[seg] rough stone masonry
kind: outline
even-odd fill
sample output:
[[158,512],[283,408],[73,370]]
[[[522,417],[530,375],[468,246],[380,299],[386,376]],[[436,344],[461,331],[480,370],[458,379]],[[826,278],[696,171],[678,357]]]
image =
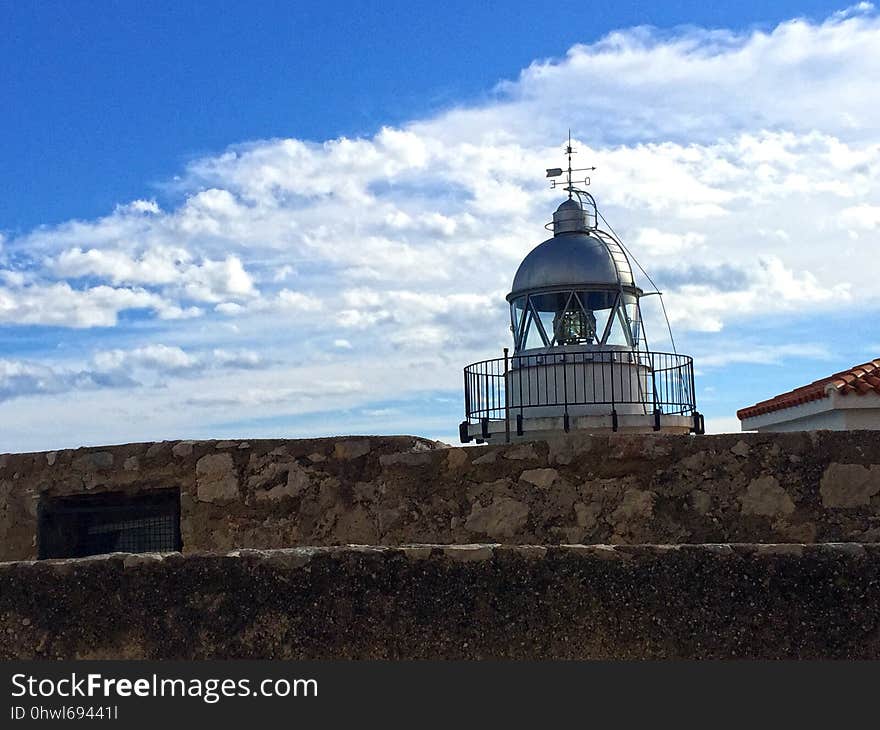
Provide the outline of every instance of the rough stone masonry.
[[[0,456],[0,561],[0,588],[0,657],[174,657],[535,657],[880,657],[880,539],[880,436],[868,431],[702,436],[637,435],[578,436],[514,445],[456,448],[414,437],[350,437],[309,440],[166,442]],[[135,495],[161,488],[180,489],[183,552],[37,561],[37,508],[42,497],[111,492]]]
[[880,438],[872,431],[701,436],[640,435],[574,436],[554,441],[457,449],[415,437],[356,437],[308,440],[167,442],[0,456],[0,561],[36,558],[37,506],[41,497],[114,491],[134,494],[162,487],[179,487],[181,494],[181,527],[184,552],[279,548],[312,545],[498,542],[505,544],[611,544],[880,542]]

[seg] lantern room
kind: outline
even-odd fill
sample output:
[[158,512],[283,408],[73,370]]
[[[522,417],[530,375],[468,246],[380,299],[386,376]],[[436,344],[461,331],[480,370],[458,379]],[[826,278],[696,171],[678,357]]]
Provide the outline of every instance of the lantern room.
[[553,236],[532,250],[521,263],[514,277],[511,293],[507,297],[511,311],[511,323],[516,354],[534,349],[580,345],[638,348],[641,330],[638,300],[642,292],[635,284],[630,263],[623,249],[612,239],[603,239],[595,226],[590,227],[588,212],[573,198],[560,205],[553,217]]

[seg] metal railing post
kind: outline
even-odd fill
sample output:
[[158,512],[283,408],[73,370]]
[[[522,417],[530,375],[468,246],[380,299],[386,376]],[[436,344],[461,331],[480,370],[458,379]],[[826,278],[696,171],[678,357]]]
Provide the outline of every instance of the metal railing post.
[[615,432],[618,430],[618,416],[615,405],[615,395],[614,372],[614,351],[610,351],[609,354],[611,389],[612,421],[612,431]]
[[505,442],[510,444],[510,413],[509,400],[507,390],[509,365],[508,355],[509,351],[506,347],[503,349],[504,355],[504,373],[503,377],[504,387],[505,428]]
[[652,388],[653,400],[654,425],[653,430],[658,432],[660,429],[660,417],[659,398],[657,390],[656,371],[655,359],[652,354],[650,359],[651,365]]
[[523,393],[522,380],[523,376],[522,359],[520,356],[517,361],[519,392],[519,402],[520,412],[517,417],[517,435],[522,436],[522,423],[524,412]]
[[563,422],[564,430],[567,434],[570,428],[568,406],[567,379],[567,365],[566,354],[562,353],[561,357],[563,373],[564,404],[564,413]]
[[469,422],[471,414],[470,409],[470,391],[468,377],[468,370],[467,366],[464,370],[464,379],[465,401],[465,417]]

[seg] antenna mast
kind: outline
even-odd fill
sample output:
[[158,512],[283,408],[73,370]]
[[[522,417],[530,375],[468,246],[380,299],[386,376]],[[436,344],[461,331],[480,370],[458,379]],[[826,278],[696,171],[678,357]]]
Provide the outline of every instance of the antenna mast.
[[567,177],[567,185],[566,189],[570,200],[573,196],[572,175],[572,155],[574,152],[571,143],[571,131],[569,127],[568,134],[568,142],[566,150],[568,160]]
[[[559,177],[565,173],[566,177],[566,185],[562,188],[568,192],[568,198],[572,199],[575,193],[589,195],[586,191],[574,186],[576,181],[573,178],[573,172],[590,171],[595,171],[595,166],[584,168],[572,168],[572,155],[577,153],[572,146],[571,131],[569,128],[567,144],[565,148],[565,153],[567,157],[568,167],[564,170],[561,168],[550,168],[545,171],[548,178],[554,178]],[[586,176],[583,181],[578,180],[577,183],[588,187],[590,183],[590,178]],[[555,180],[551,180],[551,188],[555,188],[559,185],[559,181]]]

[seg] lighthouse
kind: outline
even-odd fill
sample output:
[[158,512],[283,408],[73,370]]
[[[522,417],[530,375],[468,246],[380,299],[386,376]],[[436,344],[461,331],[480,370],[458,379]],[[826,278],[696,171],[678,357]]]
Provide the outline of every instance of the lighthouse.
[[533,248],[516,270],[508,300],[514,349],[505,348],[503,357],[472,363],[464,368],[465,419],[460,425],[461,442],[512,442],[575,432],[629,432],[703,433],[703,417],[696,409],[693,359],[685,354],[651,351],[640,310],[642,298],[657,291],[644,292],[637,283],[628,251],[601,215],[594,197],[585,189],[590,179],[575,181],[574,174],[595,168],[572,169],[571,157],[574,152],[570,138],[567,146],[568,168],[546,170],[552,186],[568,193],[546,226],[554,235]]

